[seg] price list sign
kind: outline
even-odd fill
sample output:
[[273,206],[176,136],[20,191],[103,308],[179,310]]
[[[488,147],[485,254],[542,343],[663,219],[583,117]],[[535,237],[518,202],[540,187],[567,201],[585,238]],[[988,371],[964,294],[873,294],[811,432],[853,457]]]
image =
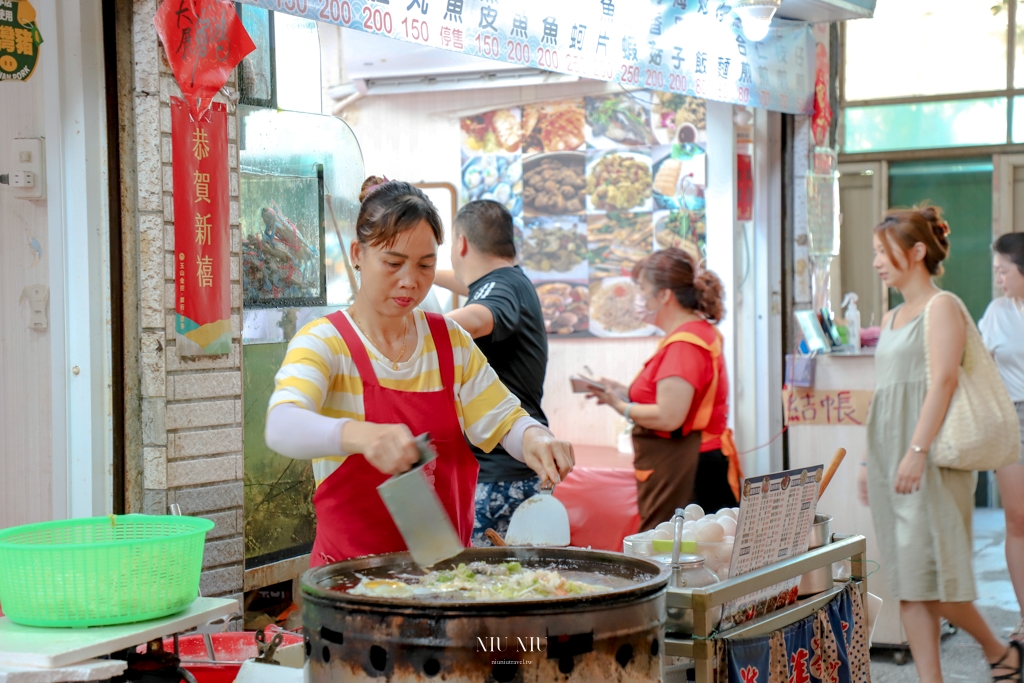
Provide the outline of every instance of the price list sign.
[[828,26],[776,20],[766,39],[755,43],[744,38],[741,20],[728,3],[705,0],[584,0],[556,3],[539,0],[241,0],[245,4],[409,42],[523,66],[648,89],[799,114],[814,112],[814,85],[823,65],[827,76],[827,60],[816,59],[821,47],[827,54]]
[[[823,466],[787,471],[744,480],[734,549],[730,569],[730,578],[735,578],[808,551],[810,531],[814,521]],[[726,630],[796,602],[798,595],[799,577],[768,588],[727,604],[724,608],[721,630]]]

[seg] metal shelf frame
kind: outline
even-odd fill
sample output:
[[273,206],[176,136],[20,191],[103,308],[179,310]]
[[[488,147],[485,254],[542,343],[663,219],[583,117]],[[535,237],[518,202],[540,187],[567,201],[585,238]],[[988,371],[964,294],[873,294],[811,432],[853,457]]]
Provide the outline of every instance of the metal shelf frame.
[[715,626],[712,615],[716,608],[760,590],[800,576],[813,570],[850,559],[853,574],[850,580],[861,593],[863,605],[867,604],[867,589],[863,574],[866,549],[865,536],[844,536],[834,535],[831,543],[753,572],[702,588],[668,588],[666,606],[694,610],[694,632],[690,638],[679,638],[666,634],[665,651],[667,655],[694,659],[696,667],[696,683],[713,683],[715,667],[715,640],[757,637],[784,628],[801,620],[821,609],[846,588],[847,582],[837,583],[830,589],[799,601],[794,604],[717,635],[713,635]]

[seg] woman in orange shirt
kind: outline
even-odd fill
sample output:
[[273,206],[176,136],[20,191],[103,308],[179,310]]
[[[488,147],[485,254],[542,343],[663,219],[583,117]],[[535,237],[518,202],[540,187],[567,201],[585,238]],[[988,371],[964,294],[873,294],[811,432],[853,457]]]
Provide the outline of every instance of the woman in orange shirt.
[[695,502],[709,512],[737,505],[741,472],[731,432],[728,428],[728,380],[722,349],[722,339],[715,325],[723,318],[722,283],[715,273],[700,268],[684,250],[673,248],[653,253],[634,267],[633,278],[641,290],[636,303],[638,315],[663,330],[666,336],[630,387],[606,378],[601,380],[606,390],[593,392],[599,403],[609,405],[632,422],[641,531],[670,519],[676,509]]

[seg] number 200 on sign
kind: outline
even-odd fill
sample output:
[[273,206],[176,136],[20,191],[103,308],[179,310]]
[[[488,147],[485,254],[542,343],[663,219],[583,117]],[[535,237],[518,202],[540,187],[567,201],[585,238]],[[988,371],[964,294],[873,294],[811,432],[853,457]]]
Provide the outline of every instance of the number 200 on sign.
[[351,24],[352,18],[352,8],[349,0],[324,0],[323,6],[318,14],[319,18],[327,22],[338,24],[339,22],[345,25]]
[[389,12],[374,8],[363,6],[362,13],[364,18],[363,25],[364,30],[379,33],[391,34],[393,29],[393,24],[391,16]]

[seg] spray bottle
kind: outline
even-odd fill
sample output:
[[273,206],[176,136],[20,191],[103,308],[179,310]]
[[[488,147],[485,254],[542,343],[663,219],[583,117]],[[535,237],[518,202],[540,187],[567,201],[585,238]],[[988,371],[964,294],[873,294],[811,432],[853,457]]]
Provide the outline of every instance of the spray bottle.
[[853,292],[845,294],[842,304],[845,310],[845,317],[847,325],[849,344],[853,346],[855,351],[859,351],[861,347],[861,327],[860,314],[857,307],[858,295]]

